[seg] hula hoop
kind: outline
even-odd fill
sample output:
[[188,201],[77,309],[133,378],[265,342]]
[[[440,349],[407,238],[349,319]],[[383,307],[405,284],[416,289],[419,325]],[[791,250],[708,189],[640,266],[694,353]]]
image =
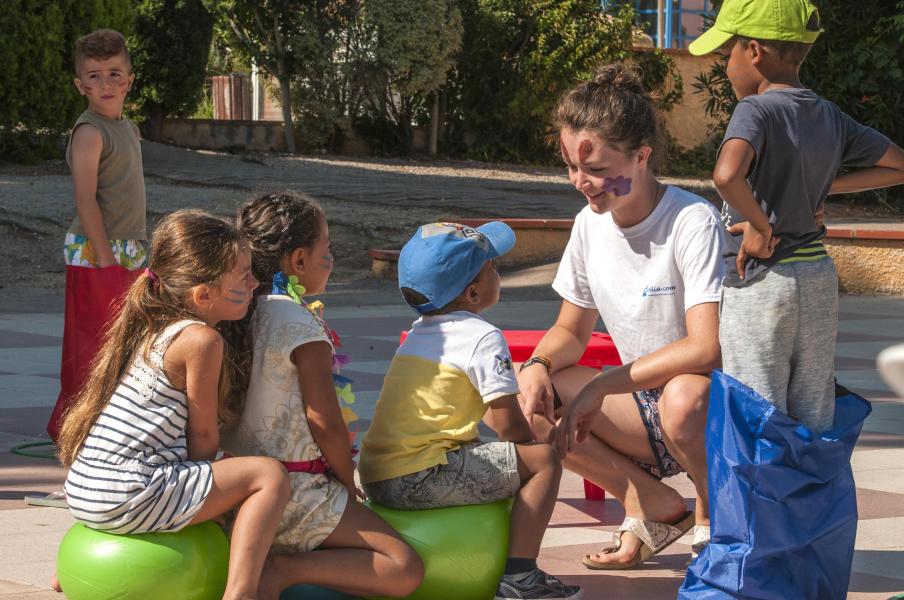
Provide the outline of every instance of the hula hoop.
[[[11,448],[10,451],[13,454],[26,457],[48,459],[56,460],[57,458],[55,447],[55,443],[51,441],[42,441],[40,442],[32,442],[20,444]],[[25,449],[35,447],[45,447],[48,446],[53,447],[54,451],[44,452],[37,452],[25,450]]]

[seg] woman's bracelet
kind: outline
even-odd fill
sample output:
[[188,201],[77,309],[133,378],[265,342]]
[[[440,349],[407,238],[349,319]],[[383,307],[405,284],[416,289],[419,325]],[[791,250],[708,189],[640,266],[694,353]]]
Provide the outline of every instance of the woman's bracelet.
[[546,369],[548,374],[551,370],[551,361],[549,357],[542,355],[535,355],[530,358],[520,365],[519,373],[526,368],[535,364],[542,364]]

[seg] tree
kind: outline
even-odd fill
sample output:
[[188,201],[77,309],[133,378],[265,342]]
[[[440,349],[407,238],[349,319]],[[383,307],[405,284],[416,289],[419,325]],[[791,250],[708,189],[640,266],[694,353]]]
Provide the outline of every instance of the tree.
[[330,6],[342,4],[342,0],[224,0],[220,2],[207,0],[209,7],[217,12],[229,26],[225,28],[226,35],[232,45],[244,54],[259,67],[277,79],[279,84],[287,151],[295,153],[295,146],[292,107],[291,83],[300,73],[304,65],[299,54],[298,39],[305,34],[305,26],[312,22],[309,15]]
[[100,27],[112,28],[128,34],[131,28],[132,14],[129,0],[15,0],[4,3],[0,15],[0,60],[5,66],[0,72],[0,154],[17,160],[32,160],[60,154],[59,136],[70,127],[85,106],[85,102],[74,87],[74,45],[77,38]]
[[213,32],[213,19],[202,0],[141,0],[134,3],[135,17],[133,34],[129,37],[129,46],[136,77],[131,99],[139,104],[141,114],[146,120],[146,135],[153,140],[160,140],[163,117],[172,115],[179,116],[191,114],[199,103],[204,87],[207,64]]
[[360,86],[352,85],[353,63],[348,57],[360,54],[360,30],[357,21],[361,6],[356,0],[341,1],[312,3],[301,17],[304,21],[294,41],[296,55],[305,67],[293,80],[291,87],[293,103],[293,117],[300,130],[304,132],[304,143],[308,147],[336,146],[350,126],[350,115],[356,114],[360,105],[361,91]]
[[550,154],[547,144],[549,116],[559,97],[579,81],[588,78],[598,66],[607,62],[635,60],[644,68],[645,84],[652,90],[660,91],[671,84],[675,89],[665,95],[664,109],[680,94],[680,80],[668,58],[657,52],[634,55],[632,45],[636,34],[632,10],[625,5],[616,14],[606,14],[598,0],[467,0],[462,3],[465,27],[463,48],[453,82],[450,135],[465,152],[485,158],[513,160],[545,160]]
[[403,146],[411,148],[411,125],[417,109],[422,108],[429,95],[438,91],[446,82],[448,74],[455,65],[456,55],[461,47],[463,30],[461,13],[456,2],[452,0],[367,0],[363,5],[365,26],[372,34],[372,52],[362,62],[369,62],[369,75],[365,84],[365,95],[371,112],[375,117],[387,119],[396,126]]

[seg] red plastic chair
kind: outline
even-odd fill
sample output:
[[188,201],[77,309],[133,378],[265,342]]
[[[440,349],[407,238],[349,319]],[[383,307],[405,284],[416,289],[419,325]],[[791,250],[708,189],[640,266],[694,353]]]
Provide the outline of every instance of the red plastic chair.
[[[601,332],[594,332],[587,347],[578,364],[601,370],[605,366],[618,366],[622,364],[617,350],[614,343],[609,335]],[[530,357],[546,330],[503,330],[503,334],[509,347],[514,362],[523,362]],[[605,496],[605,490],[588,480],[584,480],[585,499],[592,500],[603,500]],[[403,331],[400,337],[400,343],[404,341],[407,336],[407,331]]]

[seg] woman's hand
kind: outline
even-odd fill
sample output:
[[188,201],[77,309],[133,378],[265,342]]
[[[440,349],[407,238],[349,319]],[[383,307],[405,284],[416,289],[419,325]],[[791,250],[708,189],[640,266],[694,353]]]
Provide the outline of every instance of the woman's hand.
[[601,380],[597,378],[589,383],[579,394],[574,401],[562,409],[562,415],[554,429],[554,444],[560,459],[565,459],[577,443],[582,443],[591,432],[592,425],[599,413],[602,406],[604,394],[597,383]]
[[517,374],[517,378],[520,391],[518,398],[519,403],[528,423],[532,423],[533,415],[539,412],[551,423],[555,423],[553,398],[554,398],[551,379],[543,364],[538,363],[529,366]]

